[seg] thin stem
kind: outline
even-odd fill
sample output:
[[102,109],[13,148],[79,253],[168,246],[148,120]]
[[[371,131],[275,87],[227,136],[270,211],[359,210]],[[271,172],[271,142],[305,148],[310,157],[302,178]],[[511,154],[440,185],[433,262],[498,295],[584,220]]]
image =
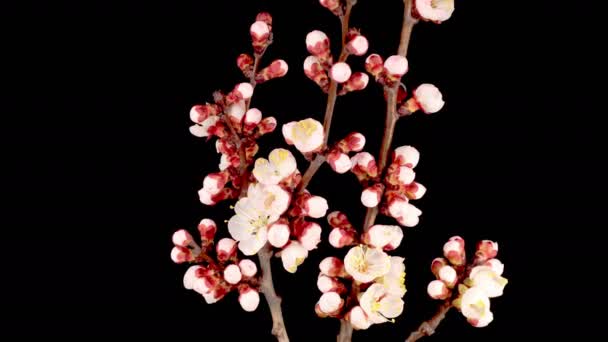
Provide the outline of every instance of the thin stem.
[[406,342],[412,342],[416,341],[421,338],[427,336],[431,336],[436,330],[439,325],[445,317],[447,312],[452,308],[451,301],[448,300],[443,303],[435,315],[430,319],[424,322],[414,331],[413,331],[405,341]]
[[[327,146],[334,111],[337,98],[337,92],[338,84],[332,79],[330,79],[330,83],[323,125],[324,131],[324,136],[323,147]],[[346,44],[346,36],[348,32],[350,18],[353,6],[356,4],[357,0],[347,0],[346,5],[345,14],[340,16],[341,26],[341,33],[342,47],[338,61],[343,62],[347,59],[348,53],[345,48]],[[327,158],[319,152],[313,160],[304,174],[301,182],[298,186],[296,193],[300,193],[304,191],[313,177]]]
[[258,253],[262,274],[263,276],[261,282],[261,291],[266,299],[270,310],[273,321],[272,334],[276,337],[279,342],[289,342],[289,340],[285,326],[281,306],[281,298],[276,293],[273,285],[271,264],[270,262],[272,255],[271,247],[267,243]]
[[[396,111],[399,82],[396,82],[392,87],[385,86],[384,90],[387,97],[386,115],[384,132],[378,160],[378,168],[380,180],[382,179],[386,170],[388,155],[392,142],[396,123],[399,118]],[[411,13],[412,7],[412,0],[404,0],[404,16],[398,53],[405,57],[407,52],[413,27],[417,23],[416,19],[412,17]],[[364,231],[367,231],[375,222],[378,212],[378,207],[367,208],[363,226]]]
[[340,319],[340,332],[338,336],[337,337],[337,342],[350,342],[352,338],[353,328],[350,322],[344,319]]

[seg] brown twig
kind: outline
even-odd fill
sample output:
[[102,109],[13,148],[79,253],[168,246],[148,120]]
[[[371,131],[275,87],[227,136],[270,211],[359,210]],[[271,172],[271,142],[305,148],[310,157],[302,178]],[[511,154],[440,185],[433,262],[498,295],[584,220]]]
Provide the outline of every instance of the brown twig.
[[261,291],[266,299],[270,310],[273,322],[272,333],[277,339],[280,342],[289,342],[289,339],[286,330],[281,307],[281,298],[276,293],[273,285],[271,264],[270,261],[273,253],[270,246],[267,243],[258,253],[262,274],[263,276],[261,282]]
[[[337,93],[338,83],[332,79],[330,79],[326,108],[323,125],[324,132],[323,151],[327,145],[337,97]],[[346,36],[348,32],[351,12],[354,5],[356,4],[357,0],[346,0],[346,7],[344,15],[340,15],[341,27],[341,36],[342,46],[338,62],[344,62],[349,55],[345,48],[346,44]],[[300,193],[304,191],[312,178],[326,159],[324,154],[320,153],[315,156],[315,157],[305,172],[301,181],[296,190],[296,193]]]
[[[387,98],[386,116],[384,132],[378,160],[378,169],[380,180],[384,176],[389,152],[393,138],[395,126],[399,116],[396,111],[399,82],[397,82],[391,87],[385,86],[384,90]],[[407,52],[413,27],[417,23],[417,19],[413,18],[411,14],[412,10],[412,0],[404,0],[404,15],[401,33],[400,44],[398,50],[399,55],[405,57]],[[363,226],[364,231],[367,231],[375,222],[378,212],[378,207],[367,208]]]
[[452,308],[451,301],[447,300],[441,305],[439,309],[432,318],[424,322],[414,331],[413,331],[405,341],[406,342],[412,342],[416,341],[421,338],[427,336],[431,336],[435,331],[441,322],[445,317],[447,312]]

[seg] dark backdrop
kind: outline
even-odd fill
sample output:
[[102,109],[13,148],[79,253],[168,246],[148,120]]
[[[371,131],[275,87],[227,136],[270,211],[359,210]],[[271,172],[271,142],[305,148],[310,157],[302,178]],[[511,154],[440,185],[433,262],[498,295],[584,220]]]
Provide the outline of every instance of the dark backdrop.
[[[265,10],[273,14],[275,40],[263,62],[282,57],[291,66],[286,78],[262,85],[256,90],[253,105],[282,123],[311,116],[321,120],[326,98],[302,72],[306,33],[316,28],[327,32],[335,43],[339,36],[339,21],[314,0],[302,1],[258,1],[68,2],[21,2],[3,11],[4,73],[8,103],[4,115],[8,180],[4,193],[11,199],[5,206],[6,297],[2,304],[10,334],[157,337],[167,341],[185,337],[207,341],[248,339],[271,341],[269,313],[263,303],[254,314],[241,311],[234,293],[215,305],[206,305],[198,295],[181,287],[184,265],[174,265],[169,258],[171,233],[182,226],[193,231],[197,222],[206,216],[220,222],[230,216],[227,202],[211,209],[200,204],[196,193],[205,174],[216,170],[219,160],[213,146],[188,134],[190,106],[209,100],[214,89],[228,90],[243,79],[234,62],[240,52],[250,52],[248,29],[258,11]],[[404,79],[410,89],[423,82],[435,83],[443,92],[447,105],[440,113],[429,116],[418,114],[398,122],[394,145],[414,144],[422,153],[416,176],[430,191],[416,204],[424,211],[420,225],[409,230],[397,254],[407,257],[406,309],[395,325],[384,324],[356,334],[356,339],[401,341],[422,320],[431,316],[437,304],[426,296],[426,285],[432,278],[428,266],[449,236],[461,234],[471,246],[479,239],[497,239],[509,283],[503,297],[491,301],[496,320],[485,329],[470,328],[459,313],[451,312],[432,340],[510,340],[531,335],[541,338],[561,336],[576,323],[559,324],[565,317],[594,319],[572,308],[583,293],[561,290],[589,278],[578,274],[575,258],[583,255],[568,248],[579,246],[588,258],[600,253],[571,231],[585,232],[594,225],[589,216],[575,214],[597,189],[589,180],[602,158],[571,142],[595,143],[596,137],[588,132],[593,114],[586,97],[569,91],[585,85],[565,82],[563,77],[574,72],[565,52],[586,44],[586,35],[565,44],[570,37],[560,15],[577,16],[582,10],[543,2],[521,5],[480,1],[459,1],[453,18],[441,25],[423,23],[415,27],[409,53],[410,71]],[[318,261],[336,252],[324,242],[293,276],[276,266],[277,291],[283,295],[286,325],[293,341],[333,341],[338,325],[336,320],[316,318],[312,307],[320,295],[315,286]],[[368,137],[367,151],[377,153],[384,118],[384,104],[379,87],[371,83],[366,91],[338,98],[330,142],[356,129]],[[396,52],[402,15],[401,1],[359,0],[351,21],[370,39],[370,51],[386,56]],[[326,165],[310,185],[310,191],[328,198],[331,209],[348,211],[360,223],[364,213],[359,202],[360,189],[353,175],[336,175]],[[262,140],[261,156],[283,143],[279,132]],[[348,59],[355,70],[363,70],[363,58]],[[584,177],[574,174],[578,168],[585,168]]]

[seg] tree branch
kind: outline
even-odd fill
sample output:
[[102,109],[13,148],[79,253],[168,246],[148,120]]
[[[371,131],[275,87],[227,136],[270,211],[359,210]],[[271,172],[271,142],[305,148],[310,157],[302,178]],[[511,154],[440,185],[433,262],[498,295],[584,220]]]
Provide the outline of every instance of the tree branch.
[[[399,116],[396,111],[399,84],[398,82],[392,87],[385,86],[384,90],[387,97],[386,115],[384,132],[378,160],[378,169],[380,180],[384,177],[389,151],[392,143],[395,126]],[[398,54],[406,58],[407,52],[413,27],[417,22],[417,19],[413,18],[411,14],[412,8],[412,0],[404,0],[404,15],[399,48],[398,49]],[[378,212],[378,207],[367,208],[363,226],[364,231],[367,231],[375,222]]]
[[430,336],[434,333],[438,326],[445,317],[447,312],[451,309],[452,305],[450,300],[446,300],[440,307],[437,313],[429,320],[424,322],[419,326],[417,330],[413,331],[405,341],[406,342],[412,342],[416,341],[421,338],[426,336]]
[[276,337],[279,342],[289,342],[289,339],[286,330],[281,307],[281,303],[282,299],[276,294],[273,283],[272,276],[271,262],[270,261],[273,253],[270,246],[267,243],[258,253],[259,260],[262,273],[261,290],[265,297],[269,307],[273,321],[272,334]]

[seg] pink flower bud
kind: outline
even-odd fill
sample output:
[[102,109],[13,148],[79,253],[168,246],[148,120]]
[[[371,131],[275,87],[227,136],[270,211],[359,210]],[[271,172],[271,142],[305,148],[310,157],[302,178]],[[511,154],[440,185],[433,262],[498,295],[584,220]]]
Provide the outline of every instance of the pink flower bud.
[[484,264],[485,266],[489,266],[493,272],[495,272],[497,276],[501,276],[503,274],[504,270],[504,265],[500,260],[496,259],[489,259],[491,260],[487,260]]
[[215,105],[207,104],[205,105],[196,105],[191,108],[190,113],[190,118],[194,123],[201,124],[208,118],[211,116],[215,116],[220,113],[219,108]]
[[319,0],[319,3],[324,7],[328,9],[337,15],[339,14],[341,9],[340,4],[340,0]]
[[354,329],[359,330],[364,330],[369,328],[373,324],[363,309],[359,306],[354,306],[346,316],[346,319],[351,322]]
[[222,172],[213,173],[209,174],[204,178],[203,185],[203,189],[210,193],[214,195],[220,192],[224,187],[227,180],[226,176]]
[[268,232],[268,240],[271,245],[278,248],[281,248],[285,246],[289,240],[290,232],[289,226],[284,223],[276,222],[270,226]]
[[240,288],[239,291],[239,303],[244,310],[248,312],[252,312],[256,310],[259,304],[260,300],[259,292],[252,288],[247,285]]
[[213,200],[213,197],[214,195],[210,193],[204,188],[203,188],[198,191],[198,193],[200,202],[206,205],[210,205],[211,206],[216,204],[217,202]]
[[402,56],[398,55],[393,55],[388,58],[384,63],[384,67],[388,75],[392,78],[396,80],[400,78],[407,73],[408,69],[408,62],[406,58]]
[[406,186],[405,189],[405,195],[411,200],[416,200],[422,198],[426,192],[426,187],[421,184],[416,182],[412,182],[412,183]]
[[438,273],[439,279],[440,280],[444,282],[447,286],[448,288],[452,288],[456,285],[458,278],[456,270],[452,267],[447,265],[440,268]]
[[205,219],[201,220],[198,226],[198,230],[200,234],[202,242],[210,242],[214,240],[215,235],[217,231],[217,227],[214,221],[210,219]]
[[268,81],[268,80],[285,76],[288,71],[288,64],[283,60],[275,60],[267,67],[263,69],[256,75],[255,79],[257,83],[262,83]]
[[427,292],[431,298],[438,300],[443,300],[447,299],[450,293],[450,292],[446,285],[443,281],[439,280],[432,280],[427,287]]
[[327,257],[321,261],[319,265],[320,272],[325,275],[331,277],[343,277],[345,274],[344,265],[341,259],[334,257]]
[[336,248],[342,248],[346,246],[354,244],[356,240],[356,232],[352,230],[349,230],[341,228],[334,228],[330,233],[329,237],[329,241],[332,246]]
[[244,82],[237,85],[234,90],[239,94],[242,99],[250,99],[253,94],[253,88],[251,84],[246,82]]
[[366,138],[363,134],[356,132],[352,132],[343,139],[338,143],[338,147],[343,153],[356,152],[361,151],[364,147],[366,142]]
[[243,73],[247,78],[251,74],[253,70],[254,59],[250,56],[247,54],[242,54],[237,57],[237,65],[238,67]]
[[385,187],[381,184],[377,183],[372,186],[367,188],[362,192],[361,197],[361,201],[364,206],[370,208],[376,207],[379,204]]
[[337,313],[342,307],[344,303],[343,299],[342,299],[338,293],[334,292],[327,292],[322,295],[318,302],[320,310],[324,313],[331,315]]
[[318,196],[312,196],[307,199],[304,204],[305,214],[306,215],[313,218],[320,218],[326,215],[328,208],[328,204],[326,200],[322,197]]
[[326,34],[318,30],[314,30],[307,34],[306,39],[306,45],[308,50],[311,54],[320,58],[324,60],[328,57],[330,53],[329,46],[329,39]]
[[354,155],[351,159],[351,165],[352,163],[351,171],[357,176],[360,181],[366,180],[371,177],[375,177],[378,175],[378,171],[375,159],[370,153],[366,152],[361,152]]
[[478,242],[476,256],[479,261],[482,262],[486,260],[496,258],[498,251],[498,243],[494,242],[490,240],[483,240]]
[[327,73],[319,60],[316,56],[308,56],[304,62],[304,71],[306,76],[313,81],[326,92],[329,85],[329,79]]
[[402,146],[395,149],[393,156],[393,162],[401,166],[406,166],[410,168],[415,168],[419,161],[420,155],[419,151],[415,148],[411,146]]
[[191,134],[197,137],[206,137],[213,136],[224,137],[226,133],[225,132],[224,127],[218,116],[210,116],[201,123],[200,125],[196,124],[188,128]]
[[342,95],[352,91],[357,91],[365,89],[368,84],[369,80],[369,76],[367,74],[360,72],[355,72],[347,81],[343,86],[339,94]]
[[239,100],[226,107],[225,112],[229,117],[231,121],[235,124],[235,128],[241,129],[240,128],[240,124],[245,114],[246,106],[245,101],[241,100]]
[[350,227],[351,225],[346,215],[342,212],[338,211],[334,211],[327,215],[327,220],[329,224],[333,227],[343,228],[346,227]]
[[457,236],[452,238],[444,245],[443,249],[444,255],[453,265],[460,266],[465,264],[465,259],[464,240]]
[[236,284],[240,282],[242,278],[242,275],[239,266],[235,265],[236,264],[232,264],[227,266],[224,270],[223,274],[224,280],[230,284]]
[[271,14],[267,12],[259,12],[256,17],[256,21],[262,21],[266,23],[272,32],[272,24],[273,20]]
[[327,161],[331,168],[337,173],[342,174],[350,170],[352,165],[350,158],[346,154],[341,152],[338,150],[334,150],[327,155]]
[[184,247],[188,247],[188,246],[192,241],[193,243],[193,238],[189,232],[183,229],[180,229],[173,234],[172,239],[173,243],[177,246]]
[[261,53],[266,48],[270,34],[270,28],[266,22],[262,21],[257,21],[252,24],[250,28],[250,32],[252,39],[252,44],[256,53]]
[[281,255],[280,255],[284,269],[291,273],[295,273],[297,271],[297,267],[303,263],[308,256],[308,250],[302,246],[299,242],[295,241],[290,241],[285,248],[281,251]]
[[421,84],[414,91],[413,95],[418,105],[423,112],[427,114],[431,114],[437,112],[442,109],[445,103],[443,100],[442,95],[438,88],[431,84]]
[[197,277],[197,271],[202,268],[201,266],[197,265],[192,265],[194,266],[190,266],[184,275],[183,282],[184,288],[191,290],[194,288],[194,282],[196,281]]
[[295,235],[302,246],[309,251],[315,249],[320,241],[321,237],[321,227],[317,223],[304,221],[303,219],[297,220],[294,223],[293,235]]
[[224,238],[219,240],[216,246],[217,257],[220,262],[224,262],[233,257],[236,256],[237,245],[236,241],[230,238]]
[[368,41],[364,36],[360,35],[357,35],[347,43],[346,48],[348,52],[348,53],[360,56],[364,55],[367,52],[368,48]]
[[258,135],[261,136],[265,134],[273,132],[277,126],[277,122],[275,118],[273,117],[265,117],[258,125],[258,131],[259,129]]
[[327,276],[323,274],[320,274],[317,281],[317,286],[319,290],[323,293],[331,292],[342,293],[346,292],[345,286],[336,279],[332,277]]
[[398,172],[398,179],[400,183],[406,185],[410,184],[414,181],[415,177],[415,172],[410,168],[406,166],[400,166]]
[[436,258],[432,261],[431,266],[431,270],[434,275],[438,278],[439,278],[439,270],[444,266],[448,265],[448,261],[446,259],[442,258]]
[[172,261],[178,264],[180,264],[186,262],[192,261],[194,260],[194,256],[193,256],[191,251],[187,248],[179,246],[176,246],[172,249],[171,253],[171,257]]
[[376,54],[371,54],[366,58],[365,65],[366,71],[367,71],[371,74],[377,79],[380,77],[384,70],[383,61],[382,57],[380,55]]
[[249,259],[244,259],[240,261],[238,266],[239,266],[240,271],[243,276],[249,278],[254,276],[257,272],[257,267],[255,263],[251,260]]
[[243,131],[247,133],[249,133],[253,132],[262,119],[262,115],[261,111],[255,108],[251,108],[245,113]]
[[341,62],[337,62],[339,63],[334,64],[330,70],[330,77],[335,81],[339,83],[343,83],[347,81],[350,77],[352,72],[350,67],[347,63]]

